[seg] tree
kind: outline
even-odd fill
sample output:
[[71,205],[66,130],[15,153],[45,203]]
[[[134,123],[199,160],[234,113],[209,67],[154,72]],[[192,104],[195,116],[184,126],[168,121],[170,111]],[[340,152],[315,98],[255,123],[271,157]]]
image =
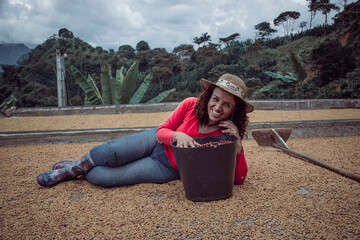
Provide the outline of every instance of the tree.
[[135,54],[135,50],[132,46],[128,45],[123,45],[121,46],[120,46],[117,53],[120,57],[124,57],[128,59],[133,59]]
[[198,49],[198,50],[196,53],[196,60],[197,58],[198,62],[201,62],[206,65],[210,65],[212,69],[215,65],[216,65],[220,63],[222,58],[224,57],[224,53],[222,51],[218,51],[216,47],[216,45],[211,45],[207,46],[204,46]]
[[309,2],[308,5],[309,10],[310,14],[310,25],[309,27],[311,30],[312,26],[312,22],[315,16],[317,9],[316,11],[316,6],[318,1],[316,0],[305,0]]
[[193,47],[193,45],[189,44],[182,44],[174,48],[173,53],[180,57],[180,58],[184,58],[188,57],[195,51]]
[[347,7],[348,0],[337,0],[336,2],[343,8],[341,9],[345,9],[346,5]]
[[239,33],[235,33],[225,38],[220,38],[219,40],[222,42],[226,43],[230,41],[234,41],[236,38],[240,37],[240,34]]
[[114,49],[109,49],[108,52],[109,50],[109,54],[112,58],[115,54],[115,53]]
[[220,39],[220,44],[222,43],[227,44],[228,42],[232,42],[232,43],[234,42],[236,38],[240,37],[240,34],[239,33],[235,33],[229,36],[224,38],[220,38],[219,41]]
[[[312,21],[317,11],[321,11],[325,16],[325,25],[327,25],[327,14],[333,10],[339,11],[341,9],[334,4],[330,3],[330,1],[328,0],[307,0],[305,1],[309,1],[308,7],[311,14],[310,25],[310,30],[312,26]],[[347,2],[347,1],[345,0],[344,3],[345,6]]]
[[295,11],[288,11],[281,13],[273,22],[275,26],[282,25],[283,25],[284,29],[285,36],[288,36],[293,31],[294,21],[300,17],[300,13]]
[[341,9],[334,4],[330,3],[329,0],[320,0],[320,2],[316,4],[316,9],[322,12],[325,16],[325,27],[327,24],[327,19],[328,13],[332,11],[333,10],[339,11]]
[[[165,48],[154,48],[156,49],[143,51],[137,54],[135,58],[140,60],[140,66],[142,69],[142,71],[149,71],[151,68],[152,76],[153,74],[152,82],[159,82],[159,90],[162,90],[166,84],[168,84],[169,80],[174,74],[173,69],[177,62],[176,55],[167,52]],[[150,89],[154,88],[150,85]]]
[[73,32],[70,31],[66,28],[61,28],[60,30],[59,28],[58,36],[62,38],[74,38]]
[[305,28],[307,24],[307,22],[306,21],[302,21],[299,25],[299,26],[301,29],[302,32],[304,27]]
[[199,47],[202,42],[203,41],[199,38],[198,37],[194,37],[193,39],[193,43],[197,44],[198,46]]
[[143,41],[138,42],[136,46],[136,51],[139,52],[143,51],[150,50],[150,48],[149,44],[145,41],[141,40]]
[[204,43],[204,47],[206,43],[206,42],[211,41],[211,37],[207,32],[205,33],[201,33],[203,34],[199,37],[194,37],[193,39],[193,43],[197,44],[198,46],[203,43]]
[[211,36],[206,32],[207,33],[202,33],[202,36],[200,38],[202,42],[202,44],[203,42],[205,47],[206,42],[211,41]]
[[358,18],[360,10],[360,2],[358,1],[357,1],[346,6],[344,10],[336,15],[334,21],[335,26],[336,25],[337,29],[339,29],[341,34],[342,33],[351,32],[351,34],[355,37],[353,41],[359,37],[357,36],[360,36],[359,24],[357,23],[359,22]]
[[268,36],[269,36],[274,33],[278,31],[274,29],[273,30],[270,26],[270,23],[268,22],[261,22],[263,23],[258,23],[260,24],[255,25],[255,29],[259,31],[257,34],[258,35],[259,35],[261,39],[263,39]]
[[180,65],[181,71],[183,73],[185,72],[187,63],[190,58],[191,54],[195,52],[193,45],[187,44],[183,44],[174,48],[173,53],[178,57],[178,61]]
[[329,40],[320,44],[318,48],[312,51],[312,60],[318,65],[319,69],[318,75],[320,79],[320,86],[326,85],[335,80],[345,77],[347,73],[352,72],[357,66],[356,62],[356,58],[354,52],[351,48],[347,46],[343,46],[336,41],[331,41]]
[[172,71],[168,68],[166,67],[154,66],[152,69],[153,79],[154,81],[158,81],[159,83],[159,90],[162,92],[165,81],[167,81],[174,75]]

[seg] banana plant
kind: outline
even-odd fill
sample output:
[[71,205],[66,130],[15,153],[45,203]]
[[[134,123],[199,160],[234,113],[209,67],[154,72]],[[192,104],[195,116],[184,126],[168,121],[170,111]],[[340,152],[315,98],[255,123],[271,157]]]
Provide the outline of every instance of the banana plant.
[[101,67],[100,80],[101,80],[102,94],[104,102],[105,105],[114,104],[112,103],[117,101],[116,90],[116,88],[120,87],[118,83],[117,85],[115,81],[114,83],[113,80],[111,76],[111,69],[109,65],[110,64],[105,64]]
[[124,71],[126,70],[124,67],[120,69],[122,74],[118,75],[121,77],[117,80],[119,80],[121,84],[121,91],[120,89],[121,97],[121,102],[127,105],[130,101],[132,96],[135,94],[137,86],[139,62],[135,62],[129,69],[130,70]]
[[[129,104],[135,104],[140,103],[151,82],[152,76],[150,73],[144,80],[143,82],[137,90],[130,100]],[[160,102],[168,96],[173,92],[176,91],[176,88],[172,88],[172,89],[165,91],[159,94],[159,95],[148,101],[146,102],[149,103],[156,103]]]
[[298,54],[295,55],[293,52],[290,52],[290,60],[292,64],[294,69],[297,76],[298,81],[302,81],[306,79],[307,75],[307,73],[303,63],[300,55]]
[[295,75],[296,74],[289,72],[284,73],[286,74],[277,73],[266,71],[265,73],[271,77],[275,79],[279,79],[288,84],[291,84],[297,82],[298,80]]
[[150,84],[152,77],[152,75],[150,74],[148,74],[143,81],[143,82],[137,90],[132,97],[129,102],[131,104],[136,104],[140,102],[148,88]]
[[5,111],[6,110],[12,106],[15,106],[16,102],[18,101],[16,97],[15,98],[14,94],[11,94],[10,96],[3,101],[0,105],[0,109],[1,111]]
[[104,104],[104,102],[96,85],[94,81],[91,77],[90,74],[86,80],[82,73],[72,65],[70,68],[76,81],[85,93],[85,105],[100,105]]
[[295,73],[287,72],[284,75],[280,73],[266,72],[265,73],[271,77],[277,79],[279,79],[286,83],[291,84],[298,82],[303,81],[307,76],[306,70],[301,62],[301,59],[299,55],[298,54],[296,55],[292,52],[290,52],[290,60],[292,64],[295,71]]
[[[295,71],[295,73],[290,72],[286,72],[285,74],[266,71],[265,73],[269,76],[275,79],[279,79],[283,82],[282,87],[291,86],[295,89],[294,90],[295,94],[297,94],[297,85],[302,81],[306,79],[307,75],[306,70],[301,62],[301,59],[299,55],[296,55],[292,52],[290,52],[290,60],[292,64]],[[268,87],[266,86],[261,89],[261,91],[267,91],[271,90],[274,86],[275,85],[272,85]]]
[[170,94],[175,91],[176,91],[176,88],[171,88],[173,89],[168,90],[164,92],[163,92],[157,96],[147,102],[148,103],[156,103],[160,102],[164,99]]
[[[101,80],[102,96],[100,93],[94,82],[90,76],[90,80],[85,80],[85,77],[73,66],[70,67],[76,80],[85,93],[85,105],[116,104],[133,104],[140,103],[151,82],[152,75],[150,74],[146,77],[138,89],[136,89],[138,78],[138,72],[139,62],[134,62],[128,71],[123,65],[120,69],[116,70],[116,77],[112,77],[110,65],[106,63],[101,67],[100,82]],[[147,103],[155,103],[160,102],[177,89],[173,88],[160,94]],[[94,84],[89,85],[89,81]]]

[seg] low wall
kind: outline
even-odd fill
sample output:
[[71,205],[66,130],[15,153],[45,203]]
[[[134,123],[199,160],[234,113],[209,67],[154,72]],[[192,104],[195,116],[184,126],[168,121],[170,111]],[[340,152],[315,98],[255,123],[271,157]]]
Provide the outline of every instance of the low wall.
[[360,108],[360,99],[305,99],[301,100],[259,100],[249,101],[254,105],[255,109],[264,110],[307,110],[328,109],[332,109],[355,108]]
[[[46,116],[86,114],[109,114],[132,113],[139,113],[162,112],[173,111],[178,106],[179,102],[171,102],[167,103],[143,104],[104,105],[106,106],[85,106],[63,107],[62,108],[56,107],[19,108],[11,110],[12,117],[31,116]],[[307,99],[305,100],[256,100],[248,101],[254,105],[255,109],[264,110],[305,110],[328,109],[355,108],[360,108],[360,99]]]

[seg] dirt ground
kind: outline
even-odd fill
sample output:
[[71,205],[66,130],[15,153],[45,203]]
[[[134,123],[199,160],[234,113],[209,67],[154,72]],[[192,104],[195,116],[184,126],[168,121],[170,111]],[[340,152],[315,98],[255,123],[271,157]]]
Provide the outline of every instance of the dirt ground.
[[[36,176],[43,171],[50,170],[54,162],[65,160],[76,160],[100,142],[86,143],[35,145],[0,147],[0,239],[360,239],[360,183],[305,161],[287,155],[283,153],[257,146],[255,140],[245,140],[243,144],[249,170],[245,184],[233,187],[233,195],[228,199],[209,202],[194,202],[186,199],[181,180],[174,181],[163,184],[144,184],[113,188],[103,188],[92,185],[83,179],[61,183],[51,188],[43,188],[36,183]],[[360,175],[360,136],[340,138],[311,138],[305,139],[295,138],[287,140],[290,148],[356,174]],[[68,116],[57,122],[50,117],[32,118],[35,122],[29,123],[29,118],[20,118],[0,119],[1,131],[5,131],[3,125],[6,121],[6,130],[11,131],[44,129],[46,125],[56,129],[67,119],[67,125],[79,126],[72,117]],[[115,115],[110,115],[112,119],[106,121],[106,116],[101,116],[101,127],[114,127],[111,123],[122,125],[126,120],[114,119]],[[128,122],[134,123],[144,119],[157,125],[160,120],[151,115],[147,114]],[[99,121],[82,116],[83,129],[99,125]],[[359,118],[359,111],[352,110],[349,118]],[[162,117],[166,118],[169,113],[163,113]],[[11,125],[15,125],[14,130],[9,130]],[[110,126],[103,126],[105,121]],[[22,127],[28,124],[31,128]],[[268,117],[268,113],[263,114]]]

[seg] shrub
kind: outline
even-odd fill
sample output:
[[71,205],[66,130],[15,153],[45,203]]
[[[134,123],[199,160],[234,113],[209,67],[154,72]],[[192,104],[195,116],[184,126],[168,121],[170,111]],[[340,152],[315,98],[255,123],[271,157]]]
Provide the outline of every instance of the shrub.
[[356,59],[351,48],[344,46],[340,45],[337,41],[332,41],[328,40],[320,45],[317,49],[313,50],[312,55],[312,59],[316,64],[320,65],[319,77],[321,82],[320,86],[323,86],[337,79],[345,77],[347,73],[353,71],[356,67]]
[[264,87],[258,90],[256,90],[252,96],[252,98],[257,99],[289,99],[294,98],[294,95],[292,87],[288,85],[282,85],[282,82],[279,80],[275,80]]
[[255,91],[261,89],[263,85],[262,84],[260,79],[258,78],[246,78],[248,79],[243,79],[246,85],[247,89],[246,88],[246,93],[245,97],[247,98],[251,98]]

